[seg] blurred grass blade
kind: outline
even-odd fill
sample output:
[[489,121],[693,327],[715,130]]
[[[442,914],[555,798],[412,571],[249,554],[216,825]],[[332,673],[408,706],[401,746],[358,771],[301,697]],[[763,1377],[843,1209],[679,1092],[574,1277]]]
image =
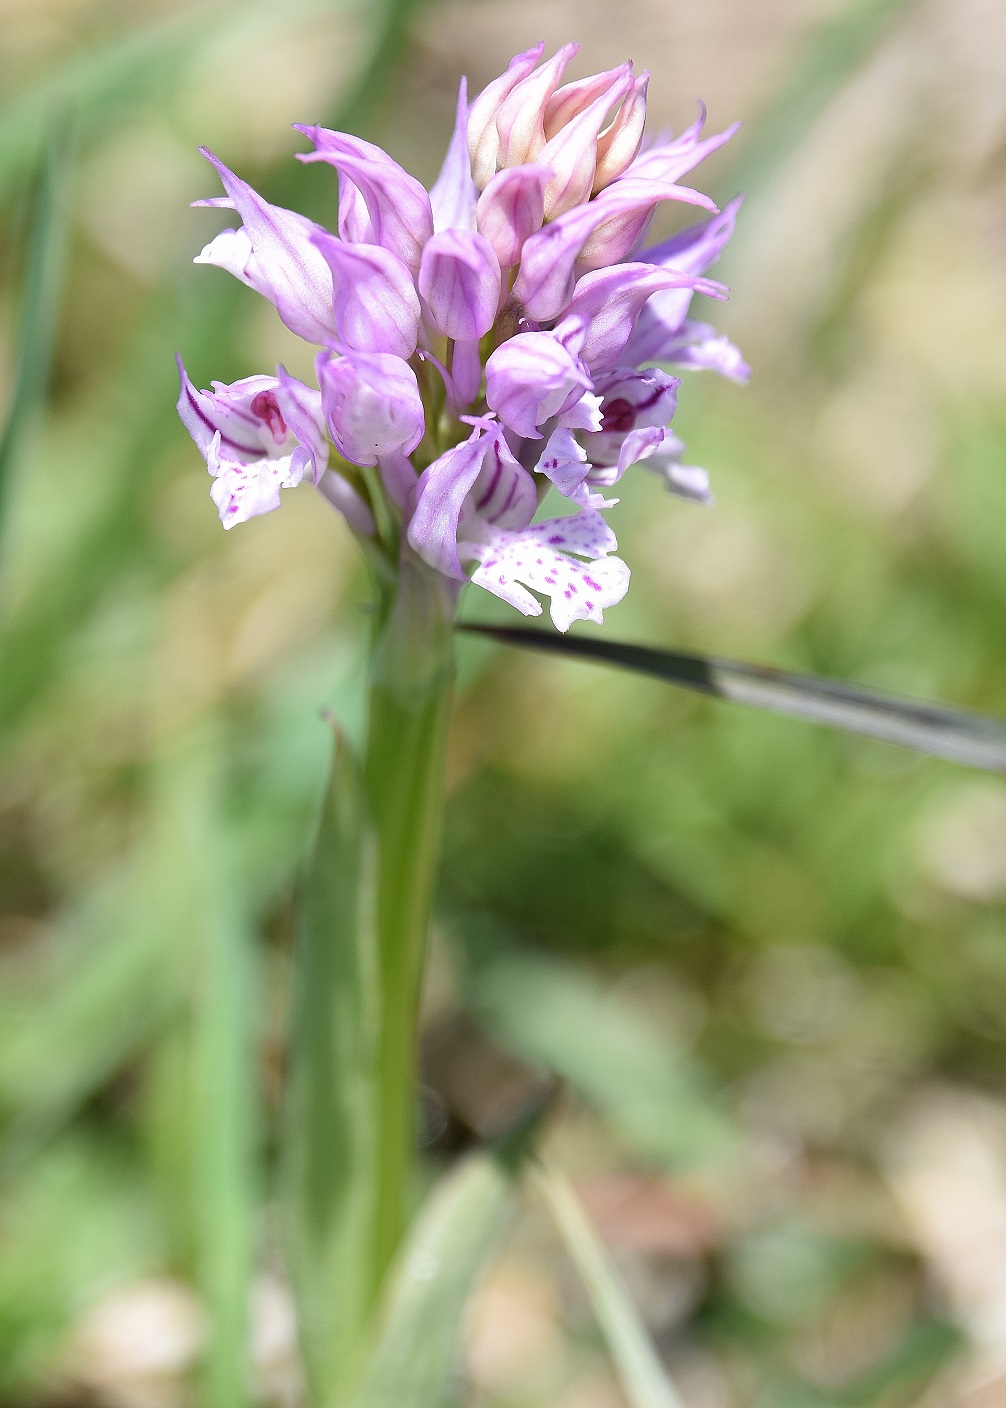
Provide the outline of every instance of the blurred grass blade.
[[353,1408],[451,1408],[461,1402],[464,1392],[461,1345],[464,1307],[505,1227],[511,1208],[518,1174],[537,1122],[533,1119],[496,1149],[467,1156],[435,1186],[416,1218],[390,1274],[379,1317],[356,1392],[349,1401]]
[[369,1242],[376,1194],[377,1122],[372,1084],[380,998],[374,935],[375,855],[359,765],[346,739],[337,733],[313,862],[304,887],[295,965],[289,1077],[285,1114],[285,1213],[289,1262],[298,1304],[301,1343],[312,1403],[323,1405],[337,1400],[378,1294]]
[[535,1169],[535,1180],[545,1199],[568,1251],[581,1276],[631,1408],[682,1408],[681,1401],[656,1353],[645,1326],[619,1274],[568,1180],[557,1169],[541,1164]]
[[52,134],[40,177],[30,233],[23,302],[16,351],[12,396],[0,442],[0,531],[13,477],[47,397],[63,291],[71,213],[73,145],[69,120],[49,124]]
[[987,716],[947,708],[941,705],[899,698],[832,680],[722,659],[600,639],[562,636],[528,628],[467,624],[460,627],[500,642],[563,656],[618,666],[707,694],[904,746],[932,756],[997,773],[1006,773],[1006,722]]
[[534,951],[516,942],[504,927],[485,916],[466,916],[452,921],[451,931],[465,946],[463,999],[474,1017],[501,1043],[523,1059],[562,1076],[591,1105],[610,1121],[641,1155],[666,1167],[694,1164],[725,1155],[733,1145],[732,1129],[703,1073],[670,1035],[648,1024],[617,995],[607,992],[583,964]]

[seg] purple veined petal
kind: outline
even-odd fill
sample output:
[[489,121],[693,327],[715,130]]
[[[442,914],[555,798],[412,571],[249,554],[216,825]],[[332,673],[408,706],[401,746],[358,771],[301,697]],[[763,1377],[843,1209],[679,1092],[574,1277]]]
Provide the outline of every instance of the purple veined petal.
[[659,359],[690,370],[711,370],[739,384],[745,384],[749,381],[751,373],[738,348],[724,335],[705,323],[686,320],[681,326],[676,336],[662,344]]
[[[715,263],[733,233],[736,216],[744,198],[739,196],[732,201],[713,219],[693,226],[670,239],[639,253],[636,259],[659,267],[679,269],[689,273],[703,273]],[[637,364],[647,360],[665,360],[664,348],[675,341],[686,318],[693,291],[684,288],[659,293],[649,300],[642,311],[626,354],[626,360]]]
[[579,50],[579,44],[567,43],[549,60],[520,81],[500,104],[496,114],[496,127],[499,138],[499,148],[496,163],[500,169],[536,160],[545,144],[544,125],[545,107],[557,88],[567,65]]
[[578,334],[580,359],[592,370],[613,365],[621,359],[632,335],[640,311],[650,297],[664,290],[685,287],[690,293],[696,290],[718,298],[727,297],[724,286],[691,273],[641,263],[624,263],[590,272],[580,278],[561,321],[554,331],[564,339]]
[[417,347],[421,317],[419,298],[409,269],[394,254],[378,245],[347,244],[324,231],[314,236],[318,248],[330,268],[333,282],[334,314],[338,339],[350,350],[367,353],[388,353],[404,358],[410,357]]
[[563,633],[577,619],[603,623],[603,609],[621,602],[629,586],[629,569],[620,559],[606,555],[618,544],[598,511],[584,508],[570,517],[548,520],[513,534],[490,529],[482,543],[469,545],[465,552],[480,562],[472,577],[472,581],[512,604],[526,615],[539,615],[542,608],[526,588],[531,588],[550,598],[552,623]]
[[581,486],[590,469],[586,452],[569,429],[561,427],[552,432],[533,470],[547,477],[564,496],[569,497]]
[[373,243],[395,254],[415,275],[418,271],[423,246],[433,233],[433,217],[429,195],[420,183],[382,151],[380,157],[359,151],[360,140],[324,128],[299,125],[298,129],[315,144],[315,152],[296,154],[302,162],[324,161],[332,165],[357,188],[363,199],[370,218]]
[[[597,224],[582,245],[578,256],[576,270],[578,274],[609,266],[631,256],[645,237],[659,202],[668,199],[701,206],[714,212],[718,209],[711,199],[693,188],[672,184],[668,185],[643,179],[633,180],[624,177],[605,188],[591,203],[624,202],[620,208],[615,208],[611,217]],[[652,193],[652,200],[648,203],[646,196],[648,191]]]
[[418,480],[415,468],[404,450],[396,450],[379,458],[378,466],[382,483],[386,492],[393,503],[404,512],[409,508]]
[[631,71],[632,66],[630,62],[564,85],[556,90],[546,104],[544,115],[544,130],[546,141],[551,140],[557,132],[580,114],[614,85],[626,70]]
[[458,555],[458,525],[466,497],[478,478],[486,452],[494,437],[477,426],[470,439],[448,450],[425,469],[418,482],[415,506],[407,533],[409,544],[428,564],[448,576],[460,580],[466,578]]
[[657,474],[663,481],[668,492],[686,500],[710,506],[715,502],[710,486],[708,472],[701,467],[682,465],[675,455],[658,452],[642,462],[644,468]]
[[[464,539],[474,519],[508,530],[525,528],[531,521],[538,507],[537,489],[531,476],[517,461],[497,426],[490,434],[478,477],[464,503],[459,521],[458,538]],[[478,536],[479,530],[476,525],[474,535]]]
[[599,229],[624,216],[646,222],[658,202],[669,199],[683,199],[708,206],[714,204],[706,197],[678,186],[663,186],[648,182],[616,182],[593,200],[562,215],[528,238],[522,254],[520,270],[513,289],[514,296],[524,307],[529,317],[541,322],[557,318],[565,309],[573,294],[575,280],[574,269],[587,243]]
[[744,201],[744,195],[738,195],[711,219],[703,221],[658,244],[642,250],[637,256],[638,261],[691,273],[705,273],[717,260],[734,232],[736,217]]
[[372,537],[376,530],[374,518],[369,508],[360,496],[344,477],[332,469],[326,469],[317,482],[318,490],[330,505],[342,514],[350,528],[362,537]]
[[471,405],[481,389],[483,371],[482,367],[479,340],[455,341],[451,368],[449,394],[452,386],[453,392],[452,399],[458,409]]
[[501,104],[518,84],[535,69],[544,51],[544,40],[533,47],[515,56],[511,61],[505,73],[487,85],[472,103],[468,117],[467,140],[473,178],[477,189],[483,189],[496,171],[499,140],[496,124],[496,117]]
[[355,464],[376,467],[381,458],[400,450],[409,455],[421,439],[425,429],[424,412],[415,372],[402,358],[386,353],[348,353],[341,357],[321,353],[316,364],[322,403],[332,438],[343,457]]
[[594,182],[597,153],[597,139],[610,109],[631,89],[633,81],[630,66],[625,64],[606,90],[567,123],[543,147],[537,159],[552,172],[545,193],[545,218],[552,219],[579,205],[590,197]]
[[476,205],[478,194],[472,176],[467,141],[468,117],[467,80],[462,76],[458,94],[455,129],[440,173],[429,194],[435,234],[448,229],[472,230],[476,228]]
[[[234,208],[241,217],[250,253],[243,272],[236,275],[275,304],[282,321],[296,334],[311,342],[324,344],[336,331],[332,302],[332,278],[330,269],[311,238],[322,229],[296,213],[269,204],[204,147],[199,151],[215,167]],[[217,263],[235,273],[235,264],[244,241],[239,238],[220,239],[219,235],[194,262]]]
[[656,143],[638,155],[625,172],[623,179],[643,178],[663,182],[674,182],[703,161],[706,157],[730,140],[742,124],[736,122],[722,132],[704,140],[699,140],[706,116],[705,104],[699,102],[699,119],[676,139]]
[[279,384],[276,377],[254,376],[227,386],[216,382],[214,392],[200,391],[193,385],[186,372],[180,356],[176,356],[180,382],[180,391],[177,408],[180,419],[205,459],[216,436],[220,437],[220,454],[236,462],[249,463],[265,456],[274,437],[266,419],[251,410],[256,397],[274,393]]
[[279,411],[290,433],[296,437],[306,457],[305,472],[309,471],[316,486],[326,468],[328,460],[328,443],[325,428],[325,420],[320,393],[287,373],[281,365],[277,370],[279,386],[275,394]]
[[617,367],[595,379],[595,389],[602,395],[602,415],[601,432],[610,435],[625,433],[643,427],[666,427],[677,410],[677,395],[681,380],[657,368],[639,371],[626,367]]
[[486,365],[486,401],[504,423],[519,435],[534,439],[542,438],[538,427],[552,417],[570,408],[590,389],[590,380],[584,367],[553,334],[546,332],[520,333],[502,343],[490,356]]
[[544,221],[544,193],[551,174],[543,165],[533,163],[509,168],[498,173],[487,184],[478,201],[476,218],[479,231],[488,239],[503,270],[519,262],[525,241],[541,228]]
[[224,528],[228,529],[251,518],[274,510],[280,506],[280,488],[297,486],[301,477],[291,462],[292,456],[277,458],[263,458],[247,464],[234,461],[221,454],[221,440],[218,432],[211,442],[207,456],[207,467],[213,479],[210,492]]
[[471,230],[447,230],[430,238],[423,251],[418,283],[427,314],[437,332],[446,337],[466,342],[477,341],[492,327],[500,301],[501,287],[501,269],[492,246],[483,235]]
[[593,194],[598,193],[626,171],[638,154],[643,138],[647,106],[647,92],[650,74],[645,70],[634,82],[612,122],[598,137]]

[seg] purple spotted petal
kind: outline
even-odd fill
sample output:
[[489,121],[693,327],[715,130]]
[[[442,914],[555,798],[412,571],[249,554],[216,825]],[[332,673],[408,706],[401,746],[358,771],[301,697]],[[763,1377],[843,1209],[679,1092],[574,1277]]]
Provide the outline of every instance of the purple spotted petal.
[[455,129],[440,173],[429,194],[433,218],[434,234],[448,229],[471,230],[476,228],[476,205],[478,194],[473,181],[467,143],[468,112],[467,91],[467,80],[463,77],[460,82],[457,104]]
[[555,333],[565,340],[576,339],[579,345],[578,356],[592,370],[611,366],[621,360],[632,334],[640,310],[651,296],[663,290],[687,286],[690,292],[696,290],[714,297],[726,297],[726,290],[723,285],[701,278],[697,275],[640,263],[627,263],[589,273],[578,279],[573,296]]
[[474,231],[452,229],[433,236],[427,243],[423,251],[418,284],[427,314],[436,331],[449,338],[466,342],[476,342],[492,327],[500,301],[501,283],[500,267],[492,246],[484,236]]
[[486,398],[488,404],[517,435],[532,438],[542,438],[538,427],[553,416],[572,408],[590,388],[590,379],[584,367],[551,332],[521,333],[501,344],[490,356],[486,365]]
[[519,262],[523,248],[528,238],[541,229],[544,219],[544,192],[550,177],[549,171],[540,164],[526,164],[501,171],[491,179],[479,198],[477,208],[477,228],[490,241],[502,269],[508,268]]
[[534,466],[534,470],[548,478],[564,496],[569,497],[581,486],[590,468],[586,452],[576,439],[570,429],[559,427],[550,436],[538,460]]
[[226,167],[208,148],[200,148],[200,152],[216,168],[233,207],[244,222],[241,231],[225,231],[207,246],[194,262],[215,264],[226,269],[272,302],[284,323],[298,336],[322,345],[336,333],[332,299],[332,274],[312,239],[321,229],[299,214],[269,204]]
[[332,271],[334,290],[334,306],[338,340],[348,349],[368,353],[382,352],[405,358],[411,356],[417,346],[421,316],[419,300],[409,269],[393,254],[377,245],[349,244],[321,230],[312,238]]
[[423,407],[415,374],[406,361],[394,355],[383,353],[366,354],[354,353],[338,356],[322,353],[317,360],[317,371],[324,410],[332,437],[341,454],[352,463],[376,467],[380,458],[401,450],[408,455],[422,439],[425,427]]
[[574,621],[582,619],[603,623],[603,609],[621,601],[629,587],[629,568],[618,558],[607,556],[618,544],[598,511],[586,508],[568,517],[548,520],[513,534],[490,529],[483,543],[470,545],[466,551],[480,563],[472,575],[472,581],[512,604],[525,615],[540,615],[541,607],[527,587],[551,598],[551,618],[558,629],[565,632]]
[[207,466],[213,479],[210,492],[224,527],[228,529],[253,517],[272,511],[280,506],[280,488],[294,487],[300,482],[301,474],[291,463],[292,456],[265,458],[249,463],[239,463],[221,454],[221,440],[218,432],[211,441],[207,454]]
[[[421,184],[383,152],[348,135],[317,127],[297,125],[297,129],[315,144],[315,152],[298,154],[299,159],[306,162],[324,161],[332,165],[356,187],[363,199],[371,221],[371,233],[374,244],[391,252],[414,273],[418,273],[422,248],[433,232],[433,217],[429,195]],[[361,146],[372,148],[361,153]]]

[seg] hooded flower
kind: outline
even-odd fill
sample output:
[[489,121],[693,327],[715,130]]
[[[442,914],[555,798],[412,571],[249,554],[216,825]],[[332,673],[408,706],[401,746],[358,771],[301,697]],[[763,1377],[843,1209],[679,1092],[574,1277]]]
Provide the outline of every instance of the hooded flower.
[[[567,77],[579,47],[569,43],[548,59],[541,44],[521,54],[471,102],[461,81],[454,132],[440,175],[429,192],[382,149],[350,134],[299,125],[313,147],[300,160],[329,165],[338,183],[338,233],[266,201],[204,148],[225,192],[198,204],[234,209],[241,223],[212,239],[197,260],[224,268],[272,302],[287,327],[316,347],[317,392],[280,371],[200,393],[183,373],[179,412],[213,474],[212,494],[226,527],[279,506],[280,492],[310,477],[359,534],[389,555],[404,541],[430,568],[459,583],[469,580],[528,614],[539,614],[544,595],[557,628],[593,619],[624,596],[630,576],[602,514],[614,501],[603,496],[635,464],[658,474],[673,493],[702,502],[711,499],[706,473],[682,463],[684,447],[670,428],[681,384],[676,372],[709,368],[738,382],[749,372],[733,344],[690,311],[695,293],[722,299],[727,291],[706,276],[732,233],[740,199],[720,210],[683,179],[735,129],[704,137],[705,110],[680,136],[645,141],[648,76],[626,63],[584,78]],[[654,214],[665,201],[700,206],[707,217],[660,245],[644,244]],[[541,519],[538,506],[551,487],[572,511]]]

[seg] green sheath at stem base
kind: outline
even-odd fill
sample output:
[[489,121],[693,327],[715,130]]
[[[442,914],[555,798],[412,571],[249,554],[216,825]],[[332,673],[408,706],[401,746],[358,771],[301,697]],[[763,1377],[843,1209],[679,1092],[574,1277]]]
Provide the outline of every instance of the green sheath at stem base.
[[442,816],[446,739],[453,691],[452,592],[405,548],[398,580],[382,586],[375,619],[366,749],[362,768],[339,736],[313,864],[305,889],[296,960],[290,1072],[284,1130],[288,1245],[311,1408],[336,1408],[346,1401],[382,1282],[400,1244],[410,1214],[415,1145],[418,1017]]

